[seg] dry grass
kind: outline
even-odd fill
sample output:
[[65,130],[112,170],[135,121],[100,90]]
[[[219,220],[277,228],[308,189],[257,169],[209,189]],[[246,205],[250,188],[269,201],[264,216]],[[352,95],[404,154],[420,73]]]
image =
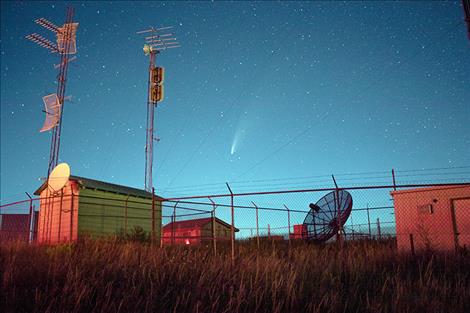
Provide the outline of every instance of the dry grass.
[[274,245],[266,243],[259,253],[248,243],[239,244],[235,265],[231,265],[227,249],[221,246],[219,255],[214,256],[211,250],[203,247],[194,249],[176,248],[154,248],[138,243],[124,243],[114,240],[91,241],[85,240],[77,244],[52,247],[30,246],[20,243],[0,243],[0,270],[1,275],[0,312],[323,312],[465,312],[470,306],[470,256],[424,255],[413,257],[395,253],[392,242],[365,242],[346,245],[341,253],[334,245],[322,246],[298,245],[289,249],[281,243]]

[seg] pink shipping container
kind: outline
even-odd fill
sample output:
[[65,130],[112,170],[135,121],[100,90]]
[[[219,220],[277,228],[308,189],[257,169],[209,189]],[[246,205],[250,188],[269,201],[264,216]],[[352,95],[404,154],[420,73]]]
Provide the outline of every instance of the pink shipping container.
[[462,248],[470,248],[470,185],[454,185],[452,186],[446,186],[412,189],[395,191],[391,192],[394,202],[394,207],[396,223],[397,245],[399,251],[407,251],[429,249],[441,251],[450,251]]

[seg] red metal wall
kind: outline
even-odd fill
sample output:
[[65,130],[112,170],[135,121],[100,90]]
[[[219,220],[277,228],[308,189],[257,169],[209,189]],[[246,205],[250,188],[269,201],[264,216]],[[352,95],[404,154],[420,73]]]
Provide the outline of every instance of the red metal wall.
[[290,234],[290,238],[293,239],[301,239],[304,237],[301,235],[306,234],[307,231],[306,226],[305,226],[302,224],[298,224],[293,226],[294,232]]
[[[31,232],[29,223],[31,218],[29,214],[3,214],[0,218],[0,240],[12,240],[29,241],[31,234],[34,238],[36,229],[35,224],[33,224],[32,235]],[[33,218],[34,218],[33,223],[37,222],[37,212],[35,212]]]
[[[193,228],[176,228],[173,234],[172,229],[163,229],[163,244],[167,245],[172,243],[179,244],[183,244],[190,245],[199,244],[201,241],[201,231],[199,227]],[[174,233],[174,238],[173,236]]]

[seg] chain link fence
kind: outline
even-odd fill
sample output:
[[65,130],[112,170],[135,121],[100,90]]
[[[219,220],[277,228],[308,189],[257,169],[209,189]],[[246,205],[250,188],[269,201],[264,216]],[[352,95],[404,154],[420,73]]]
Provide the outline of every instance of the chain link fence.
[[445,250],[468,249],[470,242],[470,183],[450,184],[391,185],[262,192],[234,193],[227,184],[227,193],[220,194],[161,199],[131,199],[123,195],[119,197],[94,197],[78,194],[64,197],[72,200],[56,195],[48,199],[30,199],[0,206],[0,240],[18,240],[50,244],[75,240],[81,236],[115,236],[127,240],[148,241],[160,246],[179,245],[204,245],[216,251],[218,246],[230,246],[234,254],[238,243],[251,242],[259,245],[263,242],[322,242],[390,239],[396,241],[397,250],[414,252],[422,249]]

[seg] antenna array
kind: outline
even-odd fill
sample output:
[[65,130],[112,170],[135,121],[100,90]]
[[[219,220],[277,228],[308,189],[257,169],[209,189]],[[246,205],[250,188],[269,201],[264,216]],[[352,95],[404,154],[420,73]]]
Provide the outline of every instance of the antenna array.
[[43,98],[45,105],[45,111],[46,119],[43,126],[40,131],[41,132],[52,130],[52,135],[47,177],[49,178],[51,171],[57,166],[59,158],[60,137],[61,129],[63,106],[65,95],[66,81],[69,61],[77,57],[69,59],[69,55],[76,53],[76,31],[78,27],[78,23],[73,23],[73,10],[70,6],[67,10],[65,23],[61,28],[44,18],[39,18],[35,20],[37,24],[52,32],[56,35],[56,44],[36,33],[29,34],[25,38],[47,49],[52,53],[58,53],[60,56],[60,63],[53,68],[60,69],[56,80],[58,81],[57,92]]
[[51,53],[56,53],[60,52],[56,44],[53,43],[47,39],[41,36],[36,33],[32,33],[34,34],[27,35],[25,38],[32,41],[36,43],[42,47],[47,49],[51,51]]
[[41,26],[51,31],[56,33],[60,32],[59,27],[54,24],[46,19],[44,18],[40,18],[35,20],[35,22]]
[[[159,34],[158,32],[164,30],[166,31],[173,28],[173,26],[167,26],[169,27],[154,28],[152,27],[148,29],[141,31],[137,32],[137,34],[151,34],[144,37],[146,44],[149,50],[148,52],[143,52],[147,55],[149,54],[150,50],[157,51],[181,47],[179,43],[174,36],[173,33],[169,33]],[[144,48],[145,50],[145,45]]]
[[[146,157],[145,164],[145,190],[151,192],[153,188],[153,183],[152,179],[153,173],[153,145],[155,140],[154,127],[154,122],[155,108],[159,102],[163,101],[163,91],[164,69],[160,67],[156,67],[156,55],[164,50],[181,47],[175,36],[167,31],[173,28],[173,26],[156,28],[152,27],[138,32],[136,33],[144,36],[145,43],[143,48],[144,54],[149,56],[148,90],[147,101],[147,116],[146,139],[145,153]],[[165,31],[164,34],[160,32]]]

